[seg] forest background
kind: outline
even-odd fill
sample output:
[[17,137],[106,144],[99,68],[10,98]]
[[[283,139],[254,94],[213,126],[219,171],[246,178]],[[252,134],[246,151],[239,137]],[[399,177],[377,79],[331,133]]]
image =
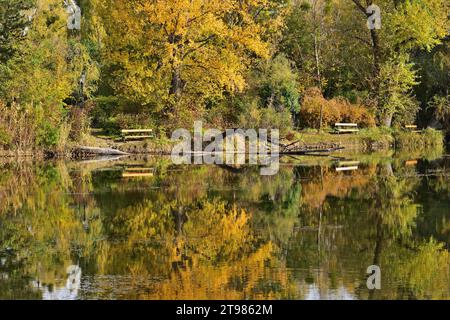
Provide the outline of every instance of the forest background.
[[[203,120],[208,126],[218,128],[279,128],[284,136],[309,128],[323,130],[337,122],[356,122],[363,128],[402,128],[408,124],[450,130],[450,60],[449,3],[445,0],[378,0],[374,3],[381,8],[382,29],[368,29],[366,9],[373,1],[351,0],[83,0],[77,2],[58,0],[0,0],[0,146],[5,150],[63,149],[86,138],[92,127],[103,129],[107,134],[116,135],[121,129],[155,128],[159,136],[167,136],[176,128],[192,128],[193,120]],[[67,7],[74,3],[81,8],[81,26],[80,30],[67,28],[69,15]]]

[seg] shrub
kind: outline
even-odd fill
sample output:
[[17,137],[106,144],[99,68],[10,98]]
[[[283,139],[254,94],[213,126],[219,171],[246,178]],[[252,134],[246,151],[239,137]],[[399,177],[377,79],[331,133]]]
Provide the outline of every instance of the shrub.
[[91,112],[93,126],[100,127],[106,128],[110,121],[111,115],[114,115],[117,111],[119,109],[116,97],[104,97],[103,96],[95,98],[94,102],[95,106]]
[[442,127],[448,131],[450,132],[450,95],[444,96],[439,96],[435,95],[429,102],[427,108],[432,110],[436,119],[442,123]]
[[56,147],[59,141],[59,130],[47,122],[44,122],[38,129],[36,136],[36,145],[44,147]]
[[304,128],[319,128],[321,106],[323,115],[322,124],[325,127],[333,126],[337,122],[345,122],[358,123],[362,128],[375,127],[375,118],[366,107],[356,104],[352,104],[343,98],[336,98],[329,100],[324,98],[319,89],[315,88],[310,88],[306,90],[299,116],[300,116],[300,125]]
[[206,111],[205,115],[205,119],[207,123],[211,125],[211,127],[224,129],[228,128],[232,128],[238,125],[240,115],[245,108],[246,104],[239,99],[231,99],[221,103],[217,104]]
[[367,148],[380,149],[387,149],[393,145],[395,141],[392,135],[392,129],[385,127],[372,127],[370,128],[366,128],[360,131],[358,135],[362,142]]
[[0,144],[9,149],[24,150],[31,150],[35,145],[35,140],[38,127],[37,124],[42,120],[42,108],[25,105],[27,106],[20,106],[16,104],[9,106],[0,101],[0,129],[1,133]]
[[240,116],[239,121],[239,126],[242,128],[265,129],[279,129],[281,135],[287,134],[292,127],[292,122],[291,115],[289,110],[283,108],[282,110],[278,111],[274,107],[262,108],[258,107],[257,101],[253,101],[248,107],[246,111]]
[[292,62],[282,55],[277,55],[273,60],[263,63],[259,71],[252,75],[253,76],[252,83],[255,83],[256,88],[258,95],[262,102],[262,105],[270,107],[275,107],[280,106],[287,109],[293,113],[297,113],[299,110],[299,93],[298,89],[299,85],[298,81],[298,77],[292,66]]
[[85,108],[73,107],[70,110],[70,129],[69,138],[74,141],[80,141],[84,135],[88,134],[91,122],[90,113],[93,108],[93,104],[88,103],[83,107]]
[[53,123],[43,115],[43,109],[38,105],[25,105],[13,104],[8,106],[0,101],[0,146],[7,149],[11,150],[30,151],[38,147],[46,148],[56,150],[63,150],[68,140],[69,126],[67,122],[62,121],[58,123]]
[[443,132],[430,128],[429,128],[419,133],[409,132],[401,130],[396,131],[394,135],[395,136],[396,146],[401,149],[408,150],[422,150],[429,147],[434,147],[443,148],[444,142],[444,136]]
[[7,147],[10,145],[11,141],[11,137],[10,135],[5,128],[0,127],[0,146]]

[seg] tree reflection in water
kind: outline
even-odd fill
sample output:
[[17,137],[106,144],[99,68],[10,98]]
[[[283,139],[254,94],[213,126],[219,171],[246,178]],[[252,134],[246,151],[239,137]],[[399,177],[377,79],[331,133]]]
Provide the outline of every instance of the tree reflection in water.
[[[138,165],[155,168],[155,176],[143,179],[122,179],[121,167],[114,164],[49,163],[35,164],[25,162],[0,165],[0,298],[91,299],[376,299],[401,299],[450,298],[449,215],[450,184],[445,160],[421,160],[416,167],[404,166],[404,159],[365,155],[357,171],[337,172],[332,162],[320,160],[307,164],[294,161],[283,164],[277,176],[260,176],[257,167],[247,167],[232,171],[213,166],[177,167],[164,158],[140,160]],[[382,290],[369,291],[366,286],[366,268],[373,264],[380,265],[382,272]]]

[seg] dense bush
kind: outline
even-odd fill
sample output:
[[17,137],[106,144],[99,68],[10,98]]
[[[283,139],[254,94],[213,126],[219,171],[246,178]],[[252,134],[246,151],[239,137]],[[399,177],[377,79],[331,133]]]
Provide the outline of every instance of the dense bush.
[[3,146],[3,147],[8,146],[10,145],[11,141],[11,137],[8,132],[4,127],[0,127],[0,147]]
[[32,149],[35,145],[37,133],[39,127],[36,120],[40,119],[39,111],[37,108],[25,107],[21,107],[15,104],[8,106],[1,101],[0,102],[0,144],[4,149],[27,150]]
[[287,108],[293,115],[299,111],[299,90],[298,76],[291,67],[292,62],[282,55],[278,55],[273,60],[263,63],[251,76],[251,82],[253,87],[250,91],[255,90],[261,101],[261,106],[272,107]]
[[449,132],[450,132],[450,95],[444,96],[439,96],[435,95],[428,104],[428,109],[430,109],[434,111],[434,116],[436,120],[440,122],[443,128]]
[[91,112],[94,107],[94,103],[86,103],[83,108],[77,107],[72,107],[69,114],[70,118],[70,127],[69,138],[73,141],[79,141],[85,136],[89,134],[89,130],[91,125]]
[[30,151],[39,147],[49,150],[62,151],[67,145],[69,141],[69,135],[72,124],[65,116],[60,122],[53,123],[49,118],[44,116],[44,110],[39,106],[13,104],[9,106],[0,101],[0,148],[8,150]]
[[414,150],[422,150],[429,147],[436,147],[443,148],[444,142],[444,132],[429,128],[419,133],[409,132],[401,130],[397,130],[394,135],[397,147],[401,149]]
[[393,129],[385,127],[372,127],[370,128],[366,128],[361,130],[358,135],[359,138],[368,150],[371,149],[387,149],[394,145],[395,140],[392,134]]
[[288,109],[277,110],[272,107],[264,108],[260,108],[255,100],[254,102],[249,104],[245,113],[241,114],[239,121],[239,126],[242,128],[267,129],[276,129],[280,130],[280,134],[283,135],[287,133],[292,127],[292,123],[291,114]]
[[318,128],[320,120],[320,111],[322,106],[323,114],[322,126],[327,127],[333,126],[337,122],[345,122],[358,123],[360,127],[375,127],[375,118],[366,107],[359,105],[352,104],[343,98],[336,98],[329,100],[324,98],[319,89],[315,88],[310,88],[305,92],[299,116],[300,121],[300,126],[304,128]]
[[57,147],[59,140],[59,129],[53,126],[49,123],[49,122],[45,121],[43,123],[38,126],[38,130],[36,134],[36,142],[35,140],[36,145],[41,146],[46,148],[50,148]]

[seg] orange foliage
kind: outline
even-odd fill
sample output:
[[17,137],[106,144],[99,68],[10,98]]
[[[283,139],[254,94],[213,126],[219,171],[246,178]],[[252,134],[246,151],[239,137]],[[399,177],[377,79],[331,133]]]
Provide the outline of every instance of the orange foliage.
[[300,122],[302,127],[319,128],[320,114],[321,105],[323,108],[323,126],[332,126],[337,122],[358,123],[360,127],[371,127],[375,126],[375,117],[371,114],[367,108],[361,105],[352,104],[343,98],[336,98],[329,100],[325,99],[318,88],[309,88],[306,92],[300,111]]
[[376,166],[370,166],[359,171],[349,172],[344,174],[333,170],[332,168],[323,168],[322,177],[320,181],[316,180],[306,181],[302,186],[302,198],[305,204],[311,208],[318,208],[324,203],[327,197],[332,197],[343,198],[349,195],[350,192],[354,189],[361,189],[366,187],[369,183],[372,176],[376,174]]

